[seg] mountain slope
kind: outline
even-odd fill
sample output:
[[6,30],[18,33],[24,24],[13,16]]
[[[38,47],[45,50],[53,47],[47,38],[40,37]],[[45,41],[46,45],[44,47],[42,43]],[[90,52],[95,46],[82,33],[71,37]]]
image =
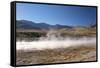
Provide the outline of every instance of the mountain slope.
[[73,28],[70,26],[57,24],[55,25],[51,25],[46,23],[36,23],[31,21],[25,20],[17,20],[16,23],[16,27],[19,29],[51,29],[49,28],[55,29],[68,28]]

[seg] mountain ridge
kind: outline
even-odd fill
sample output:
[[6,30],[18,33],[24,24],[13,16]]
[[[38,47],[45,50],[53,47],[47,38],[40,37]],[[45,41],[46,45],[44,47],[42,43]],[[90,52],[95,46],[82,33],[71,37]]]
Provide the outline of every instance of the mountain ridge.
[[54,29],[67,28],[74,28],[71,26],[63,25],[57,24],[53,25],[42,22],[43,23],[36,23],[32,21],[24,20],[16,20],[16,27],[19,29],[50,29],[50,28]]

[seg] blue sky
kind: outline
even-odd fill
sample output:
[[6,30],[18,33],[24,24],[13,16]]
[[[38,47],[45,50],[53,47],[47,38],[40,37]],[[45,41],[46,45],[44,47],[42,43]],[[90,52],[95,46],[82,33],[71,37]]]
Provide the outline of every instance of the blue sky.
[[36,23],[47,23],[52,25],[57,24],[67,25],[74,26],[86,26],[91,24],[95,24],[96,22],[96,8],[90,7],[85,7],[71,6],[67,6],[51,5],[35,4],[21,3],[17,3],[16,6],[16,17],[17,15],[16,19],[19,20],[27,20],[32,21]]

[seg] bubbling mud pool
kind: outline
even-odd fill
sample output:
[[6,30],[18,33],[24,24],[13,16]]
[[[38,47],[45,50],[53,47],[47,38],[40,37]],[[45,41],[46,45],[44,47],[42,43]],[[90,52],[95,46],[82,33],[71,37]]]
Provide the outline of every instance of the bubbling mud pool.
[[50,49],[59,48],[63,48],[72,46],[76,46],[87,45],[85,46],[94,45],[92,44],[96,45],[96,38],[94,37],[90,38],[81,38],[75,39],[77,38],[70,38],[72,39],[68,38],[60,40],[55,39],[57,40],[54,39],[50,40],[45,40],[31,41],[24,41],[26,40],[21,41],[17,41],[16,44],[17,50],[37,50]]

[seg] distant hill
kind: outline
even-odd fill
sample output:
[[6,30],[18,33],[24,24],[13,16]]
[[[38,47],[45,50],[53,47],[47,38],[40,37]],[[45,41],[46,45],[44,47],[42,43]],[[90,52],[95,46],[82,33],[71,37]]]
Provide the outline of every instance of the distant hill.
[[96,24],[94,24],[89,27],[94,28],[96,27]]
[[19,29],[51,29],[49,28],[55,29],[68,28],[73,28],[70,26],[57,24],[55,25],[51,25],[46,23],[36,23],[31,21],[25,20],[17,20],[16,23],[16,27]]

